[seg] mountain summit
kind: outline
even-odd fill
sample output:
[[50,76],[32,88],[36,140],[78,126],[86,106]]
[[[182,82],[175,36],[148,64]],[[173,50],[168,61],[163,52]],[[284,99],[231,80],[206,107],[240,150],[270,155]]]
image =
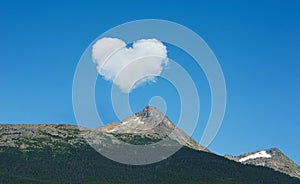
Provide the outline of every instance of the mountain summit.
[[195,141],[188,135],[183,131],[177,127],[171,122],[167,116],[166,116],[156,108],[151,106],[146,106],[143,110],[137,113],[130,117],[126,118],[119,123],[112,123],[105,126],[100,129],[109,134],[119,135],[117,137],[123,137],[127,135],[133,136],[131,135],[139,136],[142,138],[161,140],[168,137],[182,145],[192,148],[192,149],[208,151],[207,149],[200,145]]
[[157,109],[155,107],[147,106],[140,112],[134,114],[134,115],[124,119],[120,123],[116,124],[116,123],[105,125],[103,130],[107,130],[107,132],[122,133],[130,133],[139,134],[152,133],[156,133],[160,135],[164,135],[169,134],[174,130],[175,126],[166,116]]

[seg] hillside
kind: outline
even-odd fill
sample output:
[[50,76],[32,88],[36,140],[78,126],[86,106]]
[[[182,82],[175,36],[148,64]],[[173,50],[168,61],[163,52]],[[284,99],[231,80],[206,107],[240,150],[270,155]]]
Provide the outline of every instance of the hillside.
[[[72,125],[58,124],[11,125],[5,124],[0,124],[0,183],[46,183],[102,183],[106,184],[125,183],[150,183],[166,183],[179,184],[186,183],[211,184],[300,184],[300,180],[268,168],[242,164],[217,155],[207,150],[190,138],[181,130],[177,129],[166,117],[162,117],[155,109],[147,108],[142,111],[118,123],[92,129]],[[169,139],[171,144],[161,144],[162,148],[167,149],[180,145],[184,147],[168,158],[156,163],[145,165],[128,165],[119,163],[111,160],[98,153],[94,147],[89,146],[94,144],[101,145],[101,149],[105,149],[111,151],[120,151],[118,146],[121,142],[125,142],[135,145],[145,145],[152,144],[166,138],[170,132],[171,128],[175,132]],[[137,157],[133,153],[130,158],[134,161]],[[132,152],[128,151],[119,153],[125,155]],[[155,145],[149,149],[155,149]]]

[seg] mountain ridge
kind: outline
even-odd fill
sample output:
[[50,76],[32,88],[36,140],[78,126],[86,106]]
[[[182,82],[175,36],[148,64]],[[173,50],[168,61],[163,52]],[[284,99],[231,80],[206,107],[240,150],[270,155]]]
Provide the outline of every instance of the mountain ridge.
[[[163,114],[156,109],[147,106],[145,109],[125,119],[119,123],[112,123],[105,126],[93,128],[93,129],[67,124],[20,124],[16,125],[4,124],[0,124],[0,183],[100,183],[142,183],[204,183],[208,184],[231,183],[271,183],[300,184],[300,180],[268,168],[241,164],[210,152],[199,145],[180,129],[177,130],[175,125]],[[127,142],[131,144],[151,144],[170,136],[176,142],[182,145],[182,148],[173,155],[159,162],[142,166],[130,166],[112,161],[98,153],[95,149],[90,146],[90,142],[102,145],[106,148],[110,148],[111,145],[118,145],[123,142]],[[129,126],[131,124],[138,124],[133,127]],[[115,171],[119,172],[116,177]],[[162,145],[168,147],[173,145]]]
[[277,148],[271,148],[264,150],[260,150],[248,153],[243,154],[238,156],[226,155],[224,155],[224,157],[237,162],[244,164],[254,165],[259,166],[268,167],[280,172],[290,175],[290,176],[300,178],[300,167],[293,161]]

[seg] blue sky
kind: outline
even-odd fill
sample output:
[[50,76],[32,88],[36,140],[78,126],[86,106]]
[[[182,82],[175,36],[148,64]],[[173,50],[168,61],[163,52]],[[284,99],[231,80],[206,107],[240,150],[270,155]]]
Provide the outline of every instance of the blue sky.
[[[228,153],[238,154],[276,146],[300,165],[299,143],[300,137],[300,95],[300,62],[300,20],[300,2],[296,1],[234,1],[172,2],[148,1],[141,4],[137,1],[129,4],[124,1],[117,2],[83,1],[47,1],[43,2],[35,1],[0,1],[0,8],[0,114],[0,122],[7,123],[68,123],[75,124],[75,120],[72,107],[72,82],[77,63],[86,47],[103,32],[115,26],[132,20],[153,18],[173,21],[186,26],[194,31],[203,38],[215,53],[223,70],[227,87],[227,108],[223,124],[216,138],[209,148],[220,154]],[[178,118],[178,106],[176,102],[176,94],[170,85],[160,79],[156,83],[134,90],[130,96],[133,111],[138,111],[148,103],[149,98],[154,95],[160,95],[166,98],[167,102],[173,104],[168,108],[167,115],[175,122]],[[198,140],[201,136],[209,111],[210,96],[209,87],[202,72],[191,64],[185,64],[186,68],[198,83],[197,87],[201,94],[201,110],[200,122],[193,137]],[[103,117],[104,122],[116,121],[107,97],[110,83],[99,78],[97,82],[96,91],[97,107],[105,110]],[[181,63],[192,59],[175,47],[168,46],[169,57]],[[164,88],[163,92],[157,90]],[[141,94],[146,94],[141,99]]]

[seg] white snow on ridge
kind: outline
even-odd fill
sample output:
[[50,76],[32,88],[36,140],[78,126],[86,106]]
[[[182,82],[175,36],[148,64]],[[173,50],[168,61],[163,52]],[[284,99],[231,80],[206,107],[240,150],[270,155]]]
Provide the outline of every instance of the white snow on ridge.
[[255,153],[247,156],[240,159],[239,158],[239,162],[244,162],[250,159],[263,158],[269,158],[273,157],[269,154],[265,152],[267,151],[262,151]]

